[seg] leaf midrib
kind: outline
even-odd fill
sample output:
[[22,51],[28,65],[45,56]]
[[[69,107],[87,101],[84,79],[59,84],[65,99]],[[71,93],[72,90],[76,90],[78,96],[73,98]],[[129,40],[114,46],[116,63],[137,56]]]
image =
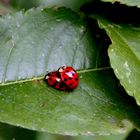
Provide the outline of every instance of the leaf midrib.
[[[0,86],[1,88],[1,86],[5,86],[15,84],[28,82],[33,81],[43,80],[44,76],[37,76],[39,77],[30,78],[21,80],[13,81],[9,81],[5,83],[1,83]],[[103,67],[101,68],[97,68],[89,69],[81,70],[77,70],[77,72],[78,74],[90,72],[103,71],[111,69],[111,67]]]

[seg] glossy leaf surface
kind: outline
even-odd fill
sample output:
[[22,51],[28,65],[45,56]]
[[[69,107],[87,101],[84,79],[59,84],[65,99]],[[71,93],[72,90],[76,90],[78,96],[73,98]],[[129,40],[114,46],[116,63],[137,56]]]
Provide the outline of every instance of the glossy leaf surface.
[[[81,134],[85,135],[108,134],[113,133],[115,134],[124,132],[127,127],[125,124],[125,120],[129,120],[138,128],[140,128],[139,110],[135,104],[129,100],[127,96],[123,97],[113,74],[109,68],[98,68],[98,61],[99,56],[98,51],[90,34],[86,28],[86,26],[80,16],[69,10],[64,8],[46,9],[42,10],[38,9],[27,11],[26,13],[20,12],[12,16],[8,15],[0,19],[0,67],[0,79],[1,83],[0,88],[0,121],[24,127],[35,130],[61,134],[76,135]],[[75,89],[72,93],[59,91],[47,86],[47,84],[42,80],[47,70],[50,71],[58,69],[59,67],[64,65],[69,65],[74,67],[78,71],[80,78],[80,83],[77,89]]]
[[107,32],[112,42],[112,44],[110,47],[108,52],[109,52],[110,61],[116,75],[119,79],[121,83],[124,87],[128,94],[134,97],[139,105],[140,105],[140,94],[139,96],[140,90],[138,87],[139,87],[140,71],[140,46],[139,48],[140,40],[139,41],[140,30],[139,32],[140,27],[135,27],[131,25],[122,24],[118,25],[114,23],[102,18],[98,18],[98,22],[101,28],[104,28]]

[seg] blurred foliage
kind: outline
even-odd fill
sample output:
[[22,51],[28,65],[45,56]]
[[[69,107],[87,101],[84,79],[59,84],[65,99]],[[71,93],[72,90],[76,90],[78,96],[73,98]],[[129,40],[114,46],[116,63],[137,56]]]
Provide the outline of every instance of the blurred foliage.
[[[127,135],[127,133],[118,135],[104,136],[66,136],[53,134],[41,132],[34,131],[26,129],[19,127],[17,127],[2,123],[0,123],[0,140],[124,140],[124,139]],[[139,139],[140,138],[140,133],[138,131],[134,130],[135,131],[131,131],[133,132],[129,134],[131,135],[129,135],[127,140],[138,140],[138,139],[134,139],[136,135]]]
[[25,0],[11,0],[10,3],[13,7],[19,10],[20,9],[25,9],[26,10],[31,8],[34,7],[38,6],[39,4],[38,0],[27,0],[29,1]]
[[135,129],[133,129],[126,138],[125,140],[140,140],[140,132]]
[[0,16],[4,15],[8,13],[14,12],[15,10],[9,5],[3,4],[5,3],[0,2]]

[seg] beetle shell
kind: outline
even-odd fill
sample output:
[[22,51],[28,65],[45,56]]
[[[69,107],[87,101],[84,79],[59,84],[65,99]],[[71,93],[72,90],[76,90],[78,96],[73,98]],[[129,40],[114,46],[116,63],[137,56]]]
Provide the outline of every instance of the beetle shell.
[[45,76],[44,80],[48,83],[48,85],[56,89],[61,90],[67,90],[68,87],[67,86],[63,81],[60,76],[59,72],[58,71],[54,71],[49,73]]
[[60,72],[61,78],[68,87],[72,90],[76,88],[78,86],[79,82],[79,77],[76,71],[70,66],[62,66],[64,67],[60,67],[58,70],[59,74]]

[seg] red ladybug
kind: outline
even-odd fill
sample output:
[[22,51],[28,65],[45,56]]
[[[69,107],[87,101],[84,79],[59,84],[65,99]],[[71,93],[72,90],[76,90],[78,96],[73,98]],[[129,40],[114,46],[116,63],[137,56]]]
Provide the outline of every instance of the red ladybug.
[[61,90],[67,90],[71,91],[73,90],[78,86],[79,82],[79,77],[77,73],[72,67],[68,66],[65,66],[61,67],[56,71],[51,72],[46,75],[44,79],[48,84],[50,86],[51,86],[56,89]]
[[67,85],[63,82],[58,71],[53,71],[55,72],[51,72],[46,75],[44,79],[48,84],[50,86],[51,86],[56,89],[61,90],[67,90],[68,89]]
[[60,73],[62,81],[67,85],[69,89],[73,90],[74,89],[78,86],[79,82],[79,77],[76,71],[70,66],[62,66],[64,67],[60,67],[58,70],[59,74]]

